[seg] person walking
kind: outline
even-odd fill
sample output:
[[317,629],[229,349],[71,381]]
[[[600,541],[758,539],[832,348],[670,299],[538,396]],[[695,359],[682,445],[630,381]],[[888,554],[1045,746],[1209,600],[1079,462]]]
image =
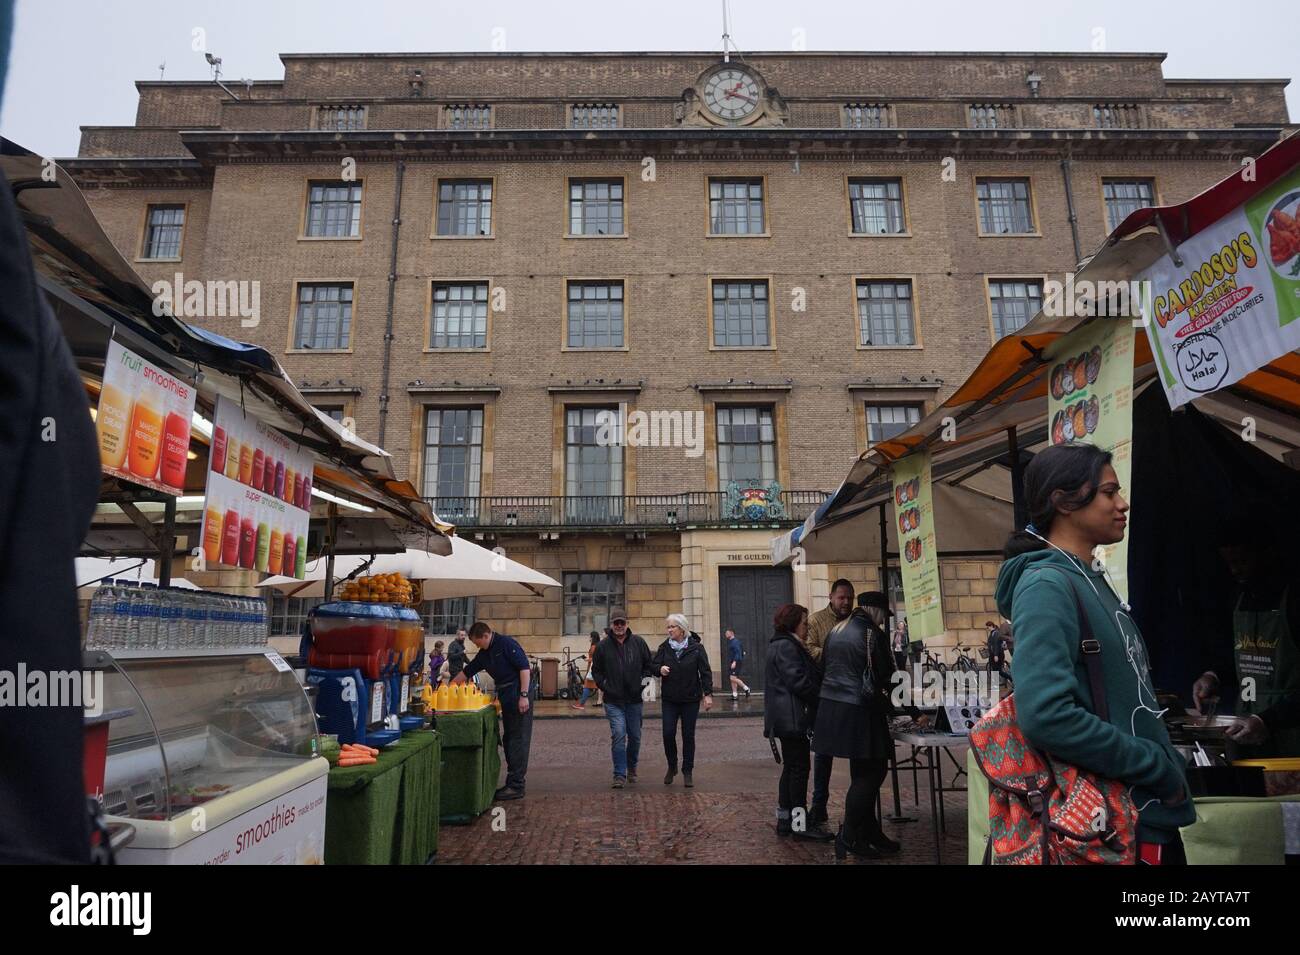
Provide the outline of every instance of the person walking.
[[502,743],[507,765],[506,783],[495,792],[494,801],[504,801],[524,798],[531,739],[533,715],[531,700],[536,694],[536,689],[532,684],[529,660],[519,643],[507,635],[494,633],[486,622],[479,621],[470,626],[469,637],[479,652],[451,682],[457,685],[463,684],[484,669],[493,678],[501,708],[503,738]]
[[[1095,548],[1124,540],[1128,508],[1108,451],[1084,444],[1062,444],[1039,451],[1025,470],[1023,484],[1031,523],[1008,538],[996,586],[997,610],[1011,621],[1016,649],[1011,663],[1019,728],[1030,744],[1057,759],[1129,786],[1138,815],[1138,860],[1148,864],[1186,864],[1179,830],[1197,818],[1185,779],[1184,761],[1172,746],[1152,684],[1145,644],[1127,605],[1114,591],[1103,565],[1094,560]],[[1100,655],[1100,686],[1095,687],[1084,664],[1085,642]],[[1106,719],[1097,714],[1098,695],[1104,695]]]
[[590,634],[590,644],[586,656],[585,676],[583,684],[583,689],[580,699],[571,705],[574,710],[585,711],[587,699],[598,691],[592,673],[592,662],[595,651],[601,639],[598,631],[592,630]]
[[[898,853],[900,844],[885,835],[876,813],[877,798],[887,773],[887,762],[894,749],[887,721],[894,713],[889,694],[893,687],[894,663],[886,632],[888,617],[892,615],[886,594],[874,590],[857,596],[857,608],[830,632],[822,653],[823,675],[812,749],[819,754],[849,759],[851,784],[845,800],[844,821],[836,837],[835,854],[838,860],[850,855],[873,859]],[[924,727],[929,722],[912,706],[905,709]]]
[[435,641],[430,657],[429,662],[427,681],[430,686],[437,688],[440,682],[441,670],[446,661],[443,641]]
[[627,783],[636,783],[642,725],[642,680],[652,674],[651,653],[645,641],[630,629],[624,609],[614,608],[610,615],[611,623],[593,656],[592,676],[604,696],[604,709],[610,726],[613,773],[612,788],[622,789]]
[[814,723],[821,683],[821,671],[804,644],[808,626],[808,612],[802,605],[786,604],[778,608],[774,617],[774,634],[769,642],[764,690],[764,736],[779,743],[782,770],[778,788],[777,835],[827,842],[835,837],[823,822],[813,822],[806,811],[808,781],[811,767],[810,732]]
[[[827,635],[839,622],[847,618],[853,609],[855,592],[852,583],[841,577],[832,583],[827,606],[812,614],[808,621],[805,645],[811,658],[820,666],[823,648]],[[833,770],[833,757],[817,753],[813,757],[813,782],[812,803],[809,810],[809,824],[827,824],[829,820],[827,808],[830,794],[830,782]]]
[[464,669],[467,661],[467,654],[465,646],[466,633],[465,629],[460,629],[449,645],[447,652],[448,678],[452,680]]
[[677,727],[680,720],[682,733],[682,754],[681,769],[685,787],[692,788],[695,750],[695,727],[702,702],[706,712],[712,709],[712,672],[706,651],[698,634],[690,630],[687,618],[681,614],[671,614],[666,619],[667,639],[659,646],[652,660],[654,670],[661,678],[661,701],[663,741],[668,767],[664,780],[664,785],[671,785],[676,775],[678,766]]
[[731,688],[731,694],[733,701],[738,700],[738,691],[743,692],[748,700],[752,692],[742,678],[744,654],[743,645],[733,630],[727,628],[725,632],[727,639],[728,671]]

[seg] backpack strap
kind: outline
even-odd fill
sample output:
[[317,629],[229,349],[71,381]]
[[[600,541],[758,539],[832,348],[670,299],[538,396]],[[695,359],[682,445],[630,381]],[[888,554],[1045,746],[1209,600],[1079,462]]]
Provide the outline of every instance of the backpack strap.
[[1091,628],[1075,587],[1070,583],[1071,592],[1075,603],[1080,629],[1080,653],[1086,669],[1095,715],[1104,722],[1109,722],[1109,712],[1102,666],[1100,642],[1096,639]]

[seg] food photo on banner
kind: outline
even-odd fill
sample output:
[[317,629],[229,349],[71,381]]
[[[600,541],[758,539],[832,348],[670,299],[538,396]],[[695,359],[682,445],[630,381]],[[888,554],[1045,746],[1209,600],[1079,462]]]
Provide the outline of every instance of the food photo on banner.
[[312,460],[295,443],[224,397],[217,398],[204,509],[203,552],[208,565],[221,565],[302,579],[306,572],[306,548],[312,489]]
[[108,344],[102,386],[96,411],[96,427],[102,471],[108,475],[128,480],[171,495],[180,495],[183,491],[189,449],[191,422],[195,405],[195,387],[159,368],[114,340]]

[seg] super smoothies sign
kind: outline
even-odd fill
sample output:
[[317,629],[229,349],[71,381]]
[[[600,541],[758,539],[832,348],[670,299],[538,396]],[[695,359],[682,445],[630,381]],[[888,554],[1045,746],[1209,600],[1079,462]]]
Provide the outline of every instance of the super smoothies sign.
[[204,514],[203,544],[205,561],[210,565],[220,564],[276,575],[305,578],[306,544],[310,514],[313,466],[309,455],[300,451],[294,442],[224,398],[218,397],[215,412]]
[[96,425],[102,468],[105,473],[174,495],[183,493],[195,399],[195,387],[150,363],[113,340],[108,348],[102,386],[96,413]]
[[1194,398],[1230,385],[1278,357],[1300,347],[1300,203],[1300,172],[1298,168],[1176,249],[1183,264],[1176,266],[1168,254],[1139,276],[1150,283],[1151,299],[1144,309],[1147,332],[1171,408],[1176,408]]

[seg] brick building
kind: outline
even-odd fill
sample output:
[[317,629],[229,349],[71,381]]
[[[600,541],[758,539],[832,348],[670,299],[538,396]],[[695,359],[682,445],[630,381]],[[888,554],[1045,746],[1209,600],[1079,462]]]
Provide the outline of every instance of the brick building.
[[[283,79],[224,88],[212,82],[140,82],[135,126],[83,128],[80,156],[66,161],[110,237],[146,280],[258,281],[257,324],[201,312],[193,321],[272,350],[306,394],[393,453],[397,466],[462,532],[565,581],[563,597],[431,606],[432,624],[450,629],[470,614],[492,620],[534,652],[581,649],[611,603],[627,605],[635,628],[657,643],[665,613],[683,609],[717,661],[721,629],[732,625],[761,654],[773,604],[792,598],[817,608],[836,575],[879,586],[873,554],[857,565],[771,568],[768,539],[804,518],[873,438],[904,428],[961,381],[994,341],[1036,312],[1046,277],[1062,278],[1134,207],[1185,200],[1272,144],[1288,127],[1283,80],[1172,80],[1162,74],[1162,54],[779,53],[775,54],[576,54],[285,54]],[[944,563],[946,614],[953,639],[972,635],[992,612],[993,561]],[[606,411],[620,411],[631,438],[611,447]],[[637,433],[641,411],[672,434]]]

